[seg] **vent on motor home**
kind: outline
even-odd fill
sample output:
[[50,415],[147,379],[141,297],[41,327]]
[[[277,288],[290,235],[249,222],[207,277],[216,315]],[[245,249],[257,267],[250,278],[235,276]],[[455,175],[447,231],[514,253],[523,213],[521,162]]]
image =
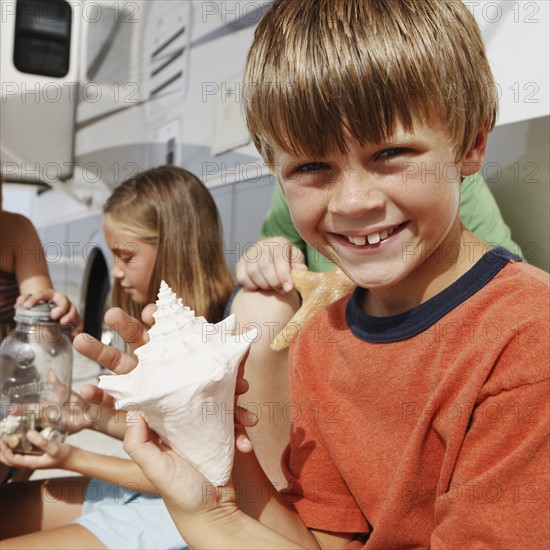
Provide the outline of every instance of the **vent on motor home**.
[[150,75],[151,87],[149,93],[150,98],[157,96],[162,92],[168,92],[174,83],[182,79],[184,72],[186,42],[187,40],[185,27],[181,27],[161,44],[155,48],[150,57]]

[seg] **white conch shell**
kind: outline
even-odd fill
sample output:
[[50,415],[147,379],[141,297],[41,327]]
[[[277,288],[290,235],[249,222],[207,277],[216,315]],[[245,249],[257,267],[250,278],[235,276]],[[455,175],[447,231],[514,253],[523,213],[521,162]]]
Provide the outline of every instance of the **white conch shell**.
[[115,397],[117,409],[140,411],[148,424],[169,447],[195,465],[212,484],[224,485],[230,477],[234,454],[234,429],[233,414],[235,385],[239,363],[257,334],[255,329],[243,335],[233,335],[235,319],[234,314],[216,324],[210,324],[202,317],[195,317],[194,312],[183,304],[163,280],[158,295],[155,323],[149,331],[150,341],[135,351],[139,361],[137,367],[128,374],[100,376],[99,387]]

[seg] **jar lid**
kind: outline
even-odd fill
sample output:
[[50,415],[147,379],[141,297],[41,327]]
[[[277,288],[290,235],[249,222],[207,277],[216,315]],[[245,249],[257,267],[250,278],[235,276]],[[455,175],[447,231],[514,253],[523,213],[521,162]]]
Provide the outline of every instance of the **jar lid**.
[[14,320],[19,323],[30,324],[57,322],[50,318],[51,311],[56,307],[56,304],[49,302],[42,302],[37,304],[31,308],[27,308],[20,304],[16,309]]

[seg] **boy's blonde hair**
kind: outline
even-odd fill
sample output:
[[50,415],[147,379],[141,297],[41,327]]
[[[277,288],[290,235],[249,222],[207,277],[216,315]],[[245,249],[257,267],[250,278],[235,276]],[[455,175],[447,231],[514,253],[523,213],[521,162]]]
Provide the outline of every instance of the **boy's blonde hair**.
[[[233,279],[223,256],[221,225],[217,208],[209,191],[197,177],[184,169],[172,166],[163,166],[139,173],[118,186],[104,205],[104,213],[109,214],[120,230],[130,233],[139,241],[155,245],[158,249],[146,299],[150,303],[155,301],[162,279],[166,282],[184,303],[211,322],[222,321],[225,306],[234,285]],[[112,305],[120,307],[139,319],[143,305],[136,305],[120,287],[120,283],[116,280],[113,288]]]
[[491,130],[496,122],[497,94],[478,25],[461,0],[276,0],[258,26],[248,57],[245,75],[245,107],[248,127],[258,150],[269,164],[273,165],[273,144],[294,155],[310,157],[323,156],[336,147],[343,152],[347,151],[346,131],[361,143],[379,143],[393,133],[397,121],[410,131],[416,119],[447,127],[457,159],[461,159],[473,144],[479,129]]

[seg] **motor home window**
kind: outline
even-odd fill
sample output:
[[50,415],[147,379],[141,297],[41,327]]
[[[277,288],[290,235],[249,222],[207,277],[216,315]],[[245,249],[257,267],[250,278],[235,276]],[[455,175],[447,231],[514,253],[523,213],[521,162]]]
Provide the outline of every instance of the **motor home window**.
[[16,10],[16,21],[14,47],[14,65],[20,72],[60,78],[67,75],[69,67],[72,14],[71,6],[64,0],[18,0]]

